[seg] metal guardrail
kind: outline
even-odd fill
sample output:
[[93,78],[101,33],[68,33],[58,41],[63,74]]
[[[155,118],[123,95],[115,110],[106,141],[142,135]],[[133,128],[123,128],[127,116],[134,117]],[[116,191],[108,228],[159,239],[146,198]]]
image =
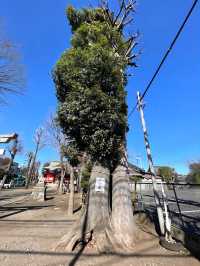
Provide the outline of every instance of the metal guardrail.
[[[196,234],[200,235],[200,196],[199,198],[200,192],[200,184],[180,183],[163,183],[167,198],[167,202],[171,220],[172,220],[172,224],[188,233],[192,234]],[[142,209],[152,214],[150,215],[155,215],[156,211],[155,206],[153,192],[149,187],[153,184],[150,182],[146,182],[145,185],[147,185],[148,189],[144,189],[144,183],[137,182],[137,191],[138,205],[140,210]],[[162,194],[160,194],[161,204],[163,204]],[[141,185],[143,185],[143,189],[141,189]]]

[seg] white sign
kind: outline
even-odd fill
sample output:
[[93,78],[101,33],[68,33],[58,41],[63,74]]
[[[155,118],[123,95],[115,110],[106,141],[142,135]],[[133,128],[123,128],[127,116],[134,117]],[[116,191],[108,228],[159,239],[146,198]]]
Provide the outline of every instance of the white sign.
[[96,180],[95,186],[95,190],[96,192],[100,192],[104,193],[105,183],[105,178],[97,177]]
[[4,155],[5,153],[5,149],[0,149],[0,155]]

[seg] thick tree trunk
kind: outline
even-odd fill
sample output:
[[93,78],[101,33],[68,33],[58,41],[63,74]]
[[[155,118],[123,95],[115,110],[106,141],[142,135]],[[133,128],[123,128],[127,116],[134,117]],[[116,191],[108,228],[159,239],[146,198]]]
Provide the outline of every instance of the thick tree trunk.
[[131,194],[129,184],[129,178],[126,167],[119,165],[115,170],[113,174],[113,178],[112,201],[112,217],[111,221],[112,227],[112,231],[114,232],[114,236],[116,240],[116,244],[121,248],[130,248],[134,246],[136,240],[137,226],[135,223],[133,215],[133,208],[131,200]]
[[[89,224],[91,229],[94,229],[96,226],[101,227],[108,223],[109,215],[109,185],[110,173],[109,169],[106,168],[101,165],[100,165],[95,164],[93,167],[91,174],[89,185],[90,186],[89,191],[88,213]],[[100,186],[99,182],[103,183]]]
[[74,172],[73,167],[70,167],[70,192],[69,197],[68,208],[68,212],[67,210],[68,215],[71,215],[69,216],[73,215],[74,203]]
[[112,211],[111,218],[108,222],[106,227],[104,233],[97,233],[96,237],[98,241],[96,241],[96,247],[99,252],[129,252],[134,250],[135,244],[146,239],[152,238],[152,235],[148,235],[145,231],[142,231],[144,228],[143,224],[139,226],[137,221],[136,223],[136,217],[133,216],[133,208],[131,200],[131,194],[129,186],[129,178],[126,167],[121,164],[116,167],[116,168],[112,175]]
[[[77,243],[88,243],[92,238],[92,243],[98,252],[132,251],[135,246],[135,243],[145,239],[149,239],[149,235],[142,231],[140,229],[133,216],[133,209],[131,201],[131,196],[128,183],[129,179],[126,168],[124,166],[120,165],[116,168],[113,174],[112,191],[112,214],[110,219],[109,194],[109,189],[110,173],[108,169],[100,165],[94,165],[92,171],[90,179],[90,185],[88,197],[88,201],[86,205],[86,209],[78,222],[74,226],[71,232],[64,236],[55,249],[63,249],[69,251],[71,251]],[[98,186],[100,182],[102,186]]]
[[[80,218],[69,233],[63,237],[55,249],[63,249],[69,251],[71,251],[76,243],[81,242],[87,242],[91,237],[93,231],[94,233],[95,241],[99,242],[101,238],[97,232],[105,232],[105,228],[109,220],[109,202],[108,198],[109,192],[109,186],[110,170],[100,165],[95,164],[93,167],[90,179],[90,184],[88,198],[85,210]],[[101,191],[96,191],[98,190],[97,185],[100,177],[103,185],[104,183],[105,185],[101,187]]]

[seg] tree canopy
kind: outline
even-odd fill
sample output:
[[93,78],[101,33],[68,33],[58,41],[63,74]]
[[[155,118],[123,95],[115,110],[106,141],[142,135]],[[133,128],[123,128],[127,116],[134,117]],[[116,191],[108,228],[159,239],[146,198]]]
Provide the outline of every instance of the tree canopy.
[[177,174],[174,168],[172,168],[168,166],[160,166],[159,168],[158,166],[157,173],[157,174],[161,176],[162,178],[163,176],[164,181],[168,183],[171,182],[173,182]]
[[191,183],[200,184],[200,161],[196,161],[198,162],[193,162],[189,164],[189,167],[190,171],[187,178],[187,182]]
[[113,24],[105,14],[105,10],[102,8],[77,10],[71,6],[67,8],[67,16],[72,29],[73,35],[71,42],[72,47],[64,52],[55,67],[53,74],[57,96],[59,102],[58,111],[58,118],[64,133],[73,145],[79,151],[85,151],[90,155],[93,162],[97,161],[103,163],[109,162],[109,167],[113,167],[119,160],[122,155],[122,150],[126,143],[125,138],[127,130],[127,116],[126,93],[125,88],[127,81],[126,69],[131,63],[134,56],[130,56],[135,43],[135,38],[124,38],[123,29],[119,29],[118,24]]

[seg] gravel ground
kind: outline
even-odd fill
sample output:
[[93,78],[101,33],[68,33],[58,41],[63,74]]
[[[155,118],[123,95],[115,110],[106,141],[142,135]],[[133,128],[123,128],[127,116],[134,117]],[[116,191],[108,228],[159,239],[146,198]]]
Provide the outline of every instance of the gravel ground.
[[[26,202],[15,204],[13,208],[19,207],[23,209],[23,211],[12,215],[12,206],[8,211],[8,215],[0,220],[0,266],[64,266],[68,265],[91,266],[109,265],[142,266],[163,266],[167,265],[174,266],[179,266],[188,265],[193,266],[200,265],[200,262],[191,256],[187,256],[183,254],[171,252],[168,251],[159,246],[157,237],[147,241],[139,243],[138,244],[133,254],[121,254],[99,255],[93,252],[87,250],[84,254],[78,255],[73,253],[55,252],[53,248],[59,240],[70,228],[78,216],[77,212],[73,217],[67,217],[65,209],[66,209],[66,196],[64,195],[54,199],[50,200],[44,203],[35,202],[27,199]],[[76,209],[78,207],[77,203],[75,207]]]

